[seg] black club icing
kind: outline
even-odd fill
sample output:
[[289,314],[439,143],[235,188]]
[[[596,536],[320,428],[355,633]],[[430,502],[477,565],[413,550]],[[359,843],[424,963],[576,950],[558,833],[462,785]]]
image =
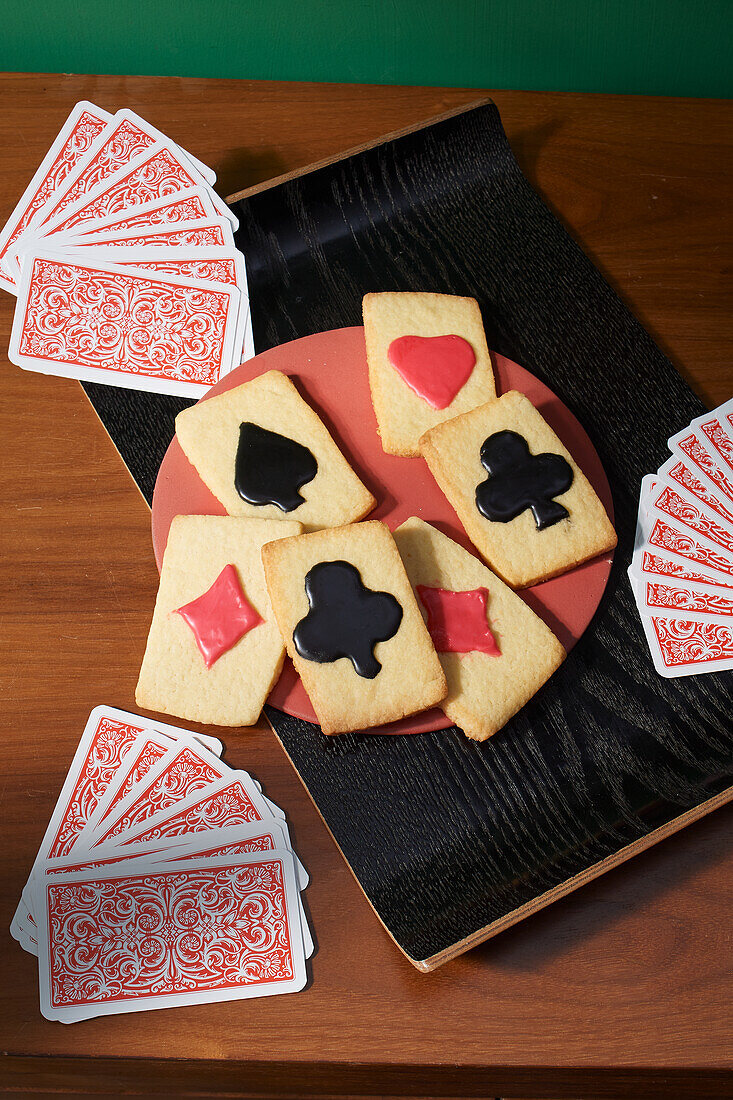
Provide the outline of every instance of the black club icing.
[[476,502],[479,512],[491,522],[510,522],[529,507],[532,511],[537,529],[542,530],[568,517],[568,510],[552,498],[565,492],[571,487],[573,480],[573,469],[562,456],[549,453],[532,455],[524,438],[514,431],[504,430],[493,434],[484,441],[480,453],[481,462],[490,476],[476,487]]
[[296,441],[250,422],[240,424],[240,434],[235,463],[235,487],[240,497],[249,503],[255,505],[273,504],[285,512],[290,512],[298,508],[306,500],[298,491],[301,487],[314,479],[318,470],[317,461],[310,450]]
[[329,663],[348,656],[359,676],[371,679],[376,677],[382,666],[372,653],[376,642],[388,640],[396,634],[404,612],[396,598],[388,592],[370,590],[364,585],[358,570],[345,560],[317,563],[305,576],[305,590],[311,608],[295,628],[293,638],[297,652],[305,659],[320,663]]

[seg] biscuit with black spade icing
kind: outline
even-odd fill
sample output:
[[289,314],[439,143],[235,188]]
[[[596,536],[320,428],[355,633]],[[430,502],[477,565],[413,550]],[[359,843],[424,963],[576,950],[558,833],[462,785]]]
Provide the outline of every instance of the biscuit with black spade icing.
[[[419,455],[419,439],[427,430],[444,421],[467,411],[494,397],[496,392],[492,362],[485,335],[479,306],[475,299],[427,292],[384,292],[367,294],[363,300],[363,315],[371,395],[383,448],[386,453],[404,456]],[[390,361],[390,346],[406,337],[418,337],[425,350],[415,349],[431,365],[431,343],[446,337],[460,338],[459,343],[466,342],[476,359],[466,380],[461,384],[448,404],[438,408],[434,407],[409,384]],[[420,358],[413,365],[412,381],[420,378]]]
[[512,588],[523,588],[551,578],[616,546],[616,533],[598,496],[570,454],[531,402],[521,393],[514,391],[430,430],[420,440],[420,450],[438,484],[454,508],[469,537],[489,566]]
[[176,435],[185,454],[211,492],[231,515],[263,519],[295,519],[309,529],[325,528],[358,520],[374,508],[375,500],[346,461],[324,424],[302,397],[288,376],[271,370],[242,385],[205,400],[177,414]]
[[[267,591],[261,557],[261,546],[274,540],[299,534],[303,526],[294,520],[257,520],[233,517],[187,515],[173,518],[161,569],[160,584],[135,696],[138,705],[147,709],[205,723],[226,726],[247,726],[255,724],[265,701],[280,674],[284,658],[284,648]],[[237,640],[214,656],[209,666],[191,624],[180,610],[189,608],[219,583],[233,565],[235,594],[237,586],[254,622]],[[214,622],[214,637],[221,636],[221,616],[228,613],[227,601],[219,597],[215,610],[219,620]],[[228,640],[237,636],[236,628]],[[224,593],[231,599],[231,590]]]
[[450,538],[416,517],[412,517],[395,530],[394,537],[411,583],[421,605],[423,587],[463,593],[483,589],[487,592],[486,617],[499,654],[470,650],[466,652],[442,652],[438,645],[438,655],[448,683],[448,693],[439,705],[449,719],[471,739],[484,741],[501,729],[537,692],[565,659],[565,650],[552,632],[518,595],[480,561]]
[[324,733],[332,734],[387,724],[435,705],[446,695],[447,683],[389,528],[378,520],[366,522],[275,541],[261,549],[268,590],[285,645],[307,692]]

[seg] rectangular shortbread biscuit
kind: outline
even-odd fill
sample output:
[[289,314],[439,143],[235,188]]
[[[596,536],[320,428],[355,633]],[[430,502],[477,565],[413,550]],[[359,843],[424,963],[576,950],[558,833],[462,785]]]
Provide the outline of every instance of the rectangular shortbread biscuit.
[[451,721],[461,728],[469,738],[483,741],[501,729],[512,716],[524,706],[562,663],[566,653],[557,638],[527,604],[482,563],[451,539],[420,519],[412,517],[395,530],[394,537],[414,589],[419,585],[456,592],[471,591],[482,588],[488,591],[487,615],[489,626],[500,651],[499,657],[476,651],[463,653],[439,652],[439,658],[448,682],[448,694],[439,705]]
[[[405,456],[418,456],[420,436],[434,426],[484,403],[495,396],[494,373],[479,307],[475,299],[442,294],[413,292],[368,293],[363,300],[363,314],[371,394],[383,447],[387,453]],[[469,378],[445,408],[434,408],[406,383],[389,361],[389,348],[393,341],[404,336],[431,338],[448,335],[460,336],[470,344],[477,359]]]
[[[469,537],[491,568],[513,588],[523,588],[560,574],[616,545],[616,534],[601,502],[587,479],[557,436],[527,398],[517,391],[511,391],[501,397],[429,431],[421,440],[421,451],[433,475],[458,515]],[[568,490],[553,498],[567,510],[569,516],[539,531],[529,507],[508,522],[490,521],[478,510],[475,489],[489,477],[479,455],[486,438],[502,431],[511,431],[523,437],[532,456],[545,453],[562,456],[572,468],[572,482]]]
[[[251,726],[258,720],[263,704],[280,673],[285,652],[267,591],[261,557],[261,546],[278,539],[299,534],[303,528],[295,521],[256,520],[211,516],[177,516],[172,523],[162,565],[159,590],[135,696],[138,706],[194,721],[225,726]],[[251,629],[207,668],[190,626],[176,610],[207,593],[227,565],[235,566],[245,598],[264,621]]]
[[[293,519],[303,524],[306,529],[319,529],[353,522],[367,514],[375,506],[375,499],[353,471],[317,414],[300,395],[290,377],[278,371],[269,371],[242,385],[201,401],[176,416],[176,436],[185,454],[205,484],[231,515],[274,520]],[[298,490],[305,501],[290,511],[284,511],[274,503],[254,504],[240,497],[235,484],[235,463],[240,440],[240,426],[247,422],[293,441],[311,452],[317,463],[317,473]]]
[[[433,706],[443,698],[448,687],[390,530],[378,520],[361,523],[286,539],[264,546],[262,553],[268,589],[285,645],[315,710],[324,733],[338,733],[385,724]],[[295,647],[294,631],[312,609],[306,591],[306,577],[315,565],[343,561],[356,568],[364,586],[373,592],[392,594],[403,611],[397,631],[385,641],[377,641],[371,652],[382,667],[372,679],[358,674],[348,655],[324,662],[304,658]],[[341,618],[353,623],[358,637],[367,633],[360,611],[350,606],[337,611]],[[326,587],[322,598],[328,603],[329,592]]]

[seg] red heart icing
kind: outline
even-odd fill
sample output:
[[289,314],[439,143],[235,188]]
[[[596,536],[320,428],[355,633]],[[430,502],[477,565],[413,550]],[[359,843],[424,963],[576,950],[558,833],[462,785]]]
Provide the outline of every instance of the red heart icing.
[[470,343],[458,335],[453,334],[435,337],[424,337],[413,335],[401,336],[390,343],[388,350],[388,359],[409,387],[433,408],[442,409],[448,406],[470,377],[476,361],[475,353]]

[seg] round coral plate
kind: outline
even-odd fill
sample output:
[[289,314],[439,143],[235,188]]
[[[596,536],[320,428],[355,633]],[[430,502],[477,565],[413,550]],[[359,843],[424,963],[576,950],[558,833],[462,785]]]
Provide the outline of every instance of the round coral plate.
[[[363,328],[353,327],[319,333],[274,348],[245,362],[216,384],[202,400],[237,386],[266,371],[276,369],[292,377],[303,396],[318,413],[351,464],[379,503],[368,518],[380,518],[393,529],[413,514],[434,525],[475,554],[456,515],[421,458],[400,458],[383,453],[370,397]],[[568,651],[579,639],[589,623],[603,594],[614,556],[610,552],[559,577],[519,593],[554,632]],[[533,402],[573,456],[590,481],[613,520],[611,491],[599,457],[580,423],[551,390],[520,365],[495,354],[498,393],[519,389]],[[172,518],[178,514],[226,514],[222,506],[203,484],[174,437],[161,464],[155,488],[152,509],[152,537],[156,560],[160,568]],[[289,658],[268,700],[273,707],[311,723],[317,721],[309,700]],[[435,708],[369,732],[394,734],[427,732],[450,725],[442,711]]]

